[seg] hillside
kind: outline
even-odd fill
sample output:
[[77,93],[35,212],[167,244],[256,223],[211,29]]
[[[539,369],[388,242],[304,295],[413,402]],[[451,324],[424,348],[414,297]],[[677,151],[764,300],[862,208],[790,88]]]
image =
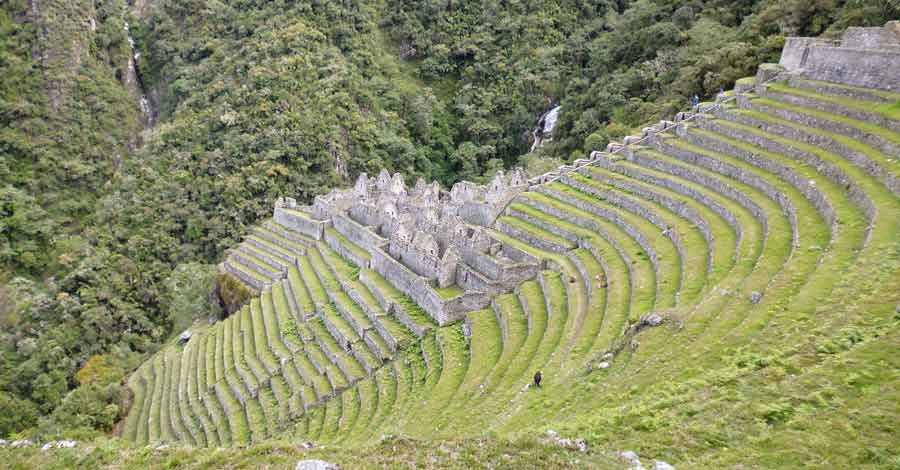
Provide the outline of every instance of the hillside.
[[[260,294],[224,321],[195,329],[187,344],[166,347],[129,379],[136,398],[122,436],[138,443],[223,447],[262,443],[271,438],[351,448],[395,435],[430,441],[487,435],[536,439],[549,429],[607,450],[627,449],[688,468],[721,468],[750,462],[763,468],[813,466],[881,467],[895,462],[898,379],[892,345],[897,345],[900,199],[900,112],[900,26],[895,22],[883,28],[851,28],[839,43],[791,38],[778,65],[762,65],[757,76],[740,80],[736,89],[620,144],[537,178],[498,174],[485,187],[459,182],[446,194],[422,181],[408,189],[399,175],[361,176],[353,189],[333,191],[307,207],[279,199],[272,218],[229,255],[221,269]],[[838,438],[843,422],[853,423],[854,435]],[[333,458],[354,467],[360,464],[337,453]],[[537,370],[543,371],[540,387],[530,385]]]
[[[896,449],[900,377],[896,361],[900,259],[896,237],[900,188],[900,35],[892,2],[811,6],[803,2],[545,2],[539,3],[359,2],[351,6],[316,2],[56,2],[32,1],[7,3],[0,15],[3,107],[0,284],[0,437],[35,440],[78,439],[76,448],[45,452],[0,441],[0,466],[286,467],[312,455],[355,468],[400,467],[622,468],[621,450],[634,450],[648,468],[656,458],[682,468],[892,468],[900,462]],[[528,155],[535,120],[559,104],[553,139]],[[688,106],[692,94],[711,101]]]

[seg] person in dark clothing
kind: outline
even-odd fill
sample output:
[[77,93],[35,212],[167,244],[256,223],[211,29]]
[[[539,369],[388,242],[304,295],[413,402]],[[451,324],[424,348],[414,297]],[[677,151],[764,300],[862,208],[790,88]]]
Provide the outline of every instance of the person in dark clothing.
[[542,379],[542,376],[541,371],[537,371],[534,375],[534,386],[539,387]]

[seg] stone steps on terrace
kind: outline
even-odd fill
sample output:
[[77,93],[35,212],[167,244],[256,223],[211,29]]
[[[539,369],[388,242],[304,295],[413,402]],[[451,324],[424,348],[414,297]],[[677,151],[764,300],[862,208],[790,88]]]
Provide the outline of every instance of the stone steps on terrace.
[[262,290],[271,284],[272,278],[266,276],[260,273],[255,269],[244,263],[243,260],[236,256],[234,257],[228,257],[222,264],[223,270],[234,276],[258,291]]
[[298,254],[291,250],[283,247],[267,239],[254,235],[250,235],[244,239],[243,244],[254,247],[257,251],[263,253],[270,258],[275,259],[279,264],[285,267],[295,264]]
[[[562,348],[572,368],[597,342],[606,343],[617,333],[619,324],[626,321],[633,302],[641,302],[633,307],[636,311],[650,308],[654,302],[653,270],[646,264],[639,270],[647,273],[650,280],[640,292],[645,296],[632,295],[632,277],[631,264],[621,246],[610,243],[609,231],[620,231],[619,227],[583,210],[586,205],[582,201],[576,206],[554,199],[546,194],[534,194],[526,193],[524,198],[531,207],[530,211],[536,219],[544,220],[547,225],[558,227],[567,231],[578,240],[582,248],[568,253],[567,257],[580,274],[578,278],[584,289],[589,294],[587,308],[584,312],[570,318],[569,332],[573,332],[566,338],[566,346]],[[622,232],[618,241],[628,243],[629,237]],[[613,289],[600,285],[605,277]],[[631,241],[637,251],[642,250],[635,242]],[[612,303],[607,297],[611,293]]]
[[690,304],[698,300],[702,292],[708,285],[708,277],[712,268],[711,261],[713,257],[712,248],[707,239],[694,223],[663,206],[643,197],[634,197],[601,180],[600,174],[592,173],[595,177],[588,178],[577,173],[561,182],[573,188],[574,187],[635,217],[645,220],[644,227],[648,229],[653,228],[646,221],[656,228],[659,237],[668,238],[674,246],[679,259],[682,276],[678,294],[681,303]]
[[469,366],[470,359],[468,345],[463,332],[461,322],[451,326],[441,327],[434,330],[434,335],[428,335],[423,341],[423,349],[426,353],[426,359],[431,367],[435,372],[428,376],[425,387],[429,393],[421,395],[423,400],[415,409],[417,415],[435,417],[431,419],[410,423],[406,426],[414,432],[420,432],[435,431],[436,421],[458,390]]
[[260,225],[255,226],[252,230],[252,236],[276,246],[280,247],[283,251],[291,254],[296,257],[301,256],[305,253],[312,241],[278,224],[272,220],[270,220]]
[[190,410],[195,416],[196,421],[202,431],[202,438],[198,444],[202,446],[213,447],[220,445],[218,431],[214,426],[207,409],[201,397],[206,391],[206,387],[199,384],[200,371],[205,371],[205,364],[200,364],[206,360],[201,360],[200,348],[206,342],[202,343],[198,341],[190,341],[185,347],[183,355],[181,384],[184,388],[184,396],[180,400],[186,400]]
[[178,370],[174,373],[176,378],[174,382],[176,390],[176,401],[184,424],[190,433],[193,444],[202,447],[208,447],[207,441],[209,433],[207,421],[201,413],[202,407],[197,405],[191,397],[191,388],[194,383],[191,379],[196,369],[190,349],[186,346],[176,358],[176,366]]
[[[674,187],[692,189],[699,193],[704,193],[730,206],[748,222],[743,225],[752,229],[743,231],[749,235],[757,233],[756,237],[745,236],[746,241],[753,243],[746,255],[738,264],[737,281],[720,287],[720,291],[725,293],[719,301],[711,301],[699,306],[691,312],[691,317],[698,320],[688,324],[701,326],[706,331],[724,335],[744,318],[750,294],[754,291],[763,292],[791,258],[795,245],[791,222],[776,201],[767,197],[762,191],[741,181],[686,162],[675,156],[649,149],[641,149],[630,161],[620,164],[632,172],[660,175],[669,175],[668,178],[682,180]],[[730,306],[738,310],[733,315],[724,313]]]
[[[797,172],[804,173],[804,177],[809,178],[830,203],[835,217],[839,222],[839,226],[832,228],[832,235],[828,249],[819,261],[820,265],[829,265],[832,269],[828,270],[818,269],[811,275],[807,287],[791,296],[793,302],[797,304],[796,311],[809,307],[803,302],[815,302],[811,300],[817,295],[823,295],[820,287],[839,282],[835,276],[846,268],[839,267],[843,264],[851,265],[866,245],[870,235],[871,219],[867,217],[865,208],[854,202],[852,195],[846,191],[847,186],[838,178],[835,182],[824,173],[827,167],[822,166],[817,169],[794,159],[768,151],[747,143],[741,143],[740,147],[747,151],[772,159],[780,159],[784,165],[794,164]],[[857,170],[862,180],[853,183],[857,186],[872,178]],[[833,162],[841,163],[840,158],[832,155]],[[871,201],[871,197],[866,196],[865,200]],[[820,152],[821,157],[828,154]],[[853,169],[848,164],[847,169]]]
[[527,216],[527,207],[513,203],[506,209],[514,215],[503,215],[497,219],[494,228],[514,238],[524,240],[529,244],[543,250],[554,252],[562,254],[578,245],[576,241],[557,231],[552,232],[541,226],[532,222],[536,219]]
[[168,402],[171,425],[176,437],[180,441],[185,442],[193,446],[197,445],[196,434],[196,430],[193,426],[193,416],[186,412],[186,403],[182,403],[179,394],[179,384],[181,361],[181,355],[170,351],[167,355],[168,366],[166,371],[168,383]]
[[[704,124],[708,130],[716,132],[719,141],[731,146],[733,154],[750,153],[761,156],[770,161],[778,161],[782,166],[794,165],[802,180],[794,182],[794,185],[804,190],[804,194],[813,201],[822,216],[833,224],[835,219],[839,219],[842,226],[850,222],[836,216],[837,207],[830,201],[844,197],[835,194],[835,189],[839,188],[838,192],[845,194],[860,208],[870,223],[876,209],[871,198],[861,187],[859,181],[872,177],[841,156],[830,152],[824,148],[789,140],[782,137],[739,122],[743,120],[729,113],[724,115],[724,119],[713,120]],[[821,188],[823,184],[832,186],[831,195]],[[806,189],[811,185],[815,190]]]
[[224,445],[231,445],[232,441],[229,423],[224,414],[223,406],[214,392],[214,385],[216,381],[216,373],[217,363],[215,355],[217,341],[215,335],[209,333],[213,329],[209,329],[206,335],[198,337],[198,358],[204,358],[206,372],[205,376],[197,375],[205,379],[205,385],[200,387],[198,383],[198,398],[203,404],[217,433],[219,442]]

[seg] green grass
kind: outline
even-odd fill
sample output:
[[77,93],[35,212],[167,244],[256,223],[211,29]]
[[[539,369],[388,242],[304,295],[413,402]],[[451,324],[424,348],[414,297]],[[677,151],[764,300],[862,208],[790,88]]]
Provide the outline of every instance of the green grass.
[[357,257],[367,261],[371,259],[371,255],[364,249],[350,240],[342,234],[333,228],[328,228],[326,231],[327,235],[335,239],[343,246]]
[[815,85],[816,84],[826,85],[830,87],[849,90],[852,91],[862,91],[869,94],[880,96],[889,100],[896,101],[900,101],[900,93],[883,90],[857,87],[849,85],[829,82],[826,82],[808,79],[803,79],[800,81]]
[[[246,238],[263,246],[262,250],[270,254],[269,256],[275,257],[287,263],[287,260],[296,258],[297,253],[290,250],[261,237],[253,235]],[[246,241],[245,242],[248,246],[252,245],[247,241]]]
[[[664,224],[663,228],[653,223],[657,230],[651,233],[653,238],[661,237],[666,238],[661,231],[668,229],[677,233],[683,250],[677,250],[681,264],[682,279],[679,294],[679,303],[689,305],[697,301],[703,290],[707,285],[711,247],[707,243],[699,229],[690,221],[681,217],[662,205],[645,199],[639,200],[623,193],[613,186],[576,174],[571,177],[589,188],[597,189],[601,194],[612,193],[633,204],[640,205],[657,216]],[[631,213],[625,206],[622,210]],[[634,215],[640,217],[638,213],[634,211]]]
[[818,110],[812,108],[795,105],[768,98],[754,98],[753,101],[761,105],[784,109],[817,117],[833,121],[853,127],[863,132],[876,135],[894,144],[900,144],[900,134],[884,127],[865,121],[849,117]]
[[[430,392],[428,398],[419,408],[419,412],[426,416],[439,416],[442,410],[456,393],[466,374],[470,361],[468,344],[464,337],[460,324],[449,327],[436,328],[435,337],[437,350],[433,350],[429,336],[424,340],[427,345],[429,363],[440,361],[438,378],[434,383],[433,387],[429,386]],[[437,431],[436,420],[421,420],[417,426],[412,426],[411,432],[415,433],[430,434]]]
[[[590,168],[589,172],[601,174],[612,181],[620,191],[626,192],[635,197],[645,197],[642,195],[654,193],[680,204],[696,213],[709,228],[713,234],[713,238],[709,243],[711,266],[708,283],[714,285],[721,281],[734,265],[738,246],[737,233],[724,217],[702,203],[692,198],[658,185],[653,185],[627,177],[615,172],[596,168]],[[734,208],[735,204],[726,201],[718,200],[719,205],[734,215],[742,211]],[[688,182],[681,182],[685,185],[692,186]],[[656,173],[658,177],[666,177]]]
[[455,298],[462,295],[464,291],[460,286],[456,285],[449,285],[451,286],[442,287],[432,286],[433,289],[441,298],[446,300]]
[[420,307],[411,298],[389,283],[386,279],[376,272],[371,270],[365,270],[366,275],[384,296],[392,302],[400,307],[416,324],[426,326],[436,326],[435,321]]
[[307,314],[313,312],[315,308],[315,306],[311,296],[304,283],[297,266],[291,266],[288,270],[288,274],[287,279],[292,288],[291,290],[296,304],[302,311],[302,313]]
[[[616,258],[621,258],[625,263],[625,255],[629,257],[632,263],[629,275],[616,280],[611,277],[610,280],[620,284],[628,282],[631,290],[631,305],[629,309],[633,317],[649,311],[661,303],[668,305],[674,302],[674,286],[672,282],[666,283],[667,289],[661,292],[657,291],[657,271],[643,247],[621,227],[605,218],[593,214],[574,205],[544,194],[534,195],[533,200],[537,204],[544,204],[560,210],[572,217],[571,220],[564,220],[547,214],[541,215],[550,223],[563,225],[591,242],[592,246],[610,263],[616,264]],[[584,207],[598,203],[595,199],[584,193],[568,186],[562,185],[556,189],[559,193],[573,198]],[[588,222],[599,228],[602,233],[593,231],[572,222],[572,220]],[[668,304],[657,300],[661,295],[671,299]],[[611,244],[614,240],[618,246]],[[619,250],[624,251],[624,255]]]
[[879,103],[852,98],[844,96],[839,96],[820,93],[814,91],[801,88],[792,87],[786,84],[778,83],[773,83],[768,85],[769,89],[778,92],[805,97],[836,104],[861,111],[871,113],[876,113],[893,120],[900,120],[900,96],[894,102],[886,103]]
[[[273,439],[313,440],[320,446],[311,452],[336,459],[364,455],[356,464],[386,463],[387,467],[457,465],[446,460],[458,436],[482,436],[476,443],[462,444],[461,462],[503,439],[508,453],[527,445],[535,467],[563,467],[538,439],[548,429],[588,440],[591,450],[578,456],[581,468],[620,468],[597,459],[623,449],[635,449],[647,463],[656,457],[682,468],[730,468],[748,464],[766,468],[817,466],[840,468],[892,468],[898,460],[895,423],[900,417],[900,376],[893,346],[900,338],[896,308],[900,300],[900,200],[863,168],[823,148],[738,123],[719,120],[688,128],[690,134],[787,166],[817,187],[833,206],[838,223],[831,228],[802,192],[777,175],[735,156],[665,136],[661,148],[695,152],[759,177],[785,195],[798,212],[795,228],[777,201],[755,186],[649,148],[636,149],[637,159],[571,176],[586,191],[559,182],[519,197],[510,209],[522,219],[507,218],[554,236],[568,247],[564,253],[549,252],[500,231],[487,232],[502,244],[528,252],[545,263],[538,279],[521,283],[519,293],[496,296],[497,309],[469,313],[470,339],[459,324],[432,329],[418,341],[378,304],[373,291],[408,309],[418,308],[377,274],[361,271],[321,243],[287,277],[300,290],[293,300],[280,282],[237,314],[200,332],[183,350],[169,344],[129,380],[136,402],[124,425],[124,435],[141,444],[180,440],[185,443],[254,444],[250,449],[225,451],[234,467],[252,452],[255,465],[288,465]],[[318,318],[308,323],[290,316],[290,301],[312,308],[317,302],[327,319],[340,318],[332,301],[356,305],[355,313],[405,335],[405,347],[393,354],[394,360],[369,375],[362,366],[378,362],[363,342],[355,341],[356,356],[347,353]],[[715,132],[718,125],[812,153],[841,169],[878,207],[872,222],[849,197],[844,181],[832,182],[819,169]],[[885,166],[894,160],[870,145],[814,128],[785,123],[808,134],[831,137]],[[624,204],[603,199],[608,193],[652,210],[681,236],[681,254],[655,224]],[[619,225],[586,209],[610,211],[644,234],[661,257],[655,268],[638,242]],[[716,236],[708,241],[691,221],[652,199],[653,193],[685,205],[709,224]],[[654,309],[667,315],[668,323],[636,334],[626,331],[627,323]],[[404,444],[389,436],[419,437],[417,456],[430,452],[427,460],[397,460]],[[200,454],[207,457],[199,466],[217,465],[216,454],[190,450],[164,463],[176,467]],[[241,407],[233,393],[262,384],[259,395]],[[710,189],[720,184],[755,201],[747,205]],[[617,351],[608,369],[591,368],[608,349]],[[646,158],[677,169],[678,177],[642,164]],[[759,111],[736,110],[757,120],[784,121]],[[536,369],[544,372],[543,387],[526,387]],[[736,231],[713,206],[730,211],[741,230]],[[357,306],[341,288],[342,282],[361,299]],[[747,298],[753,290],[766,293],[755,306]],[[496,466],[517,467],[514,454]],[[691,192],[703,192],[715,205],[696,199]],[[610,283],[605,289],[595,283],[601,273]],[[157,462],[153,450],[136,459]],[[372,293],[358,278],[371,275]],[[609,179],[609,185],[590,178],[592,174]],[[261,360],[279,366],[269,372]],[[373,336],[377,350],[387,345]],[[320,348],[338,357],[333,363]]]
[[[851,149],[861,153],[896,177],[900,177],[900,158],[890,156],[879,150],[844,135],[784,120],[777,117],[756,111],[743,109],[735,111],[758,120],[766,121],[804,132],[809,134],[826,136]],[[822,149],[805,143],[783,138],[774,138],[773,140],[793,146],[812,153],[820,153]],[[728,122],[727,124],[756,134],[757,129],[737,123]]]
[[[571,240],[551,232],[544,228],[532,222],[521,218],[509,216],[501,216],[498,220],[547,243],[557,246],[564,249],[574,248],[574,244]],[[527,215],[534,216],[530,208],[523,204],[513,203],[510,208]]]
[[267,283],[271,282],[271,280],[254,269],[244,264],[240,261],[233,257],[228,257],[227,263],[241,272],[253,278],[262,283]]
[[276,316],[276,309],[273,297],[273,291],[262,292],[261,299],[261,308],[262,318],[268,343],[279,360],[289,359],[292,354],[285,344],[282,339],[282,334]]

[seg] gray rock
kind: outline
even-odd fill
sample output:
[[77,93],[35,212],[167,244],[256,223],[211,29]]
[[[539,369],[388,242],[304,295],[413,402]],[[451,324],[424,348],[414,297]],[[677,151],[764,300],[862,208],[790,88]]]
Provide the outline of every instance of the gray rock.
[[4,439],[0,439],[0,447],[4,447],[8,445],[9,442],[8,441]]
[[654,313],[643,316],[641,320],[641,323],[647,326],[655,327],[661,325],[665,319],[661,315]]
[[190,330],[186,330],[180,334],[178,340],[179,344],[185,344],[190,340],[192,336],[192,332]]
[[663,461],[657,460],[655,460],[653,465],[652,470],[675,470],[675,467]]
[[750,295],[750,301],[752,304],[756,304],[760,302],[762,300],[763,296],[762,292],[757,291],[753,291]]
[[341,470],[341,466],[323,460],[313,459],[306,460],[302,460],[297,463],[295,470]]
[[14,448],[29,447],[33,445],[33,441],[26,439],[22,439],[24,440],[16,440],[11,442],[10,446]]
[[610,366],[609,362],[603,361],[598,364],[598,368],[602,369],[606,369],[610,367]]
[[629,470],[645,470],[638,456],[635,452],[629,450],[618,452],[618,457],[623,461],[629,464]]

